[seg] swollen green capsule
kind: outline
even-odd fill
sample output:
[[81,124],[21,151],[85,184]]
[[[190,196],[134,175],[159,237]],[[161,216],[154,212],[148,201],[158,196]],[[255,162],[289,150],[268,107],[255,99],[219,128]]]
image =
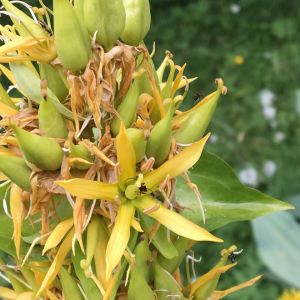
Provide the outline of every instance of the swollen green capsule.
[[177,142],[185,144],[188,144],[196,142],[200,140],[205,132],[211,119],[216,107],[219,98],[222,92],[224,94],[226,93],[226,89],[223,85],[223,80],[222,83],[218,82],[219,86],[218,90],[216,92],[212,97],[207,100],[203,100],[199,103],[199,107],[191,112],[188,119],[182,124],[181,128],[176,131],[173,135]]
[[155,157],[155,165],[158,165],[164,162],[168,155],[170,150],[172,133],[172,119],[174,107],[174,103],[172,103],[165,117],[158,122],[152,130],[149,138],[147,144],[146,153],[147,157]]
[[125,27],[121,35],[121,39],[127,44],[134,46],[137,46],[144,38],[150,29],[151,19],[149,0],[123,0],[124,8],[125,8],[126,16]]
[[171,298],[170,295],[173,295],[179,297],[179,296],[183,297],[181,290],[178,284],[172,276],[172,275],[167,272],[161,267],[157,261],[158,260],[154,260],[153,262],[155,270],[154,284],[155,290],[165,290],[163,291],[158,291],[156,292],[158,299],[159,300],[167,300]]
[[0,171],[4,174],[14,183],[21,188],[26,191],[30,191],[31,183],[30,176],[32,172],[32,171],[27,165],[24,159],[19,157],[14,156],[10,156],[0,155]]
[[87,29],[92,37],[97,32],[96,36],[96,40],[99,44],[103,46],[106,52],[113,48],[114,44],[120,36],[125,26],[125,11],[124,6],[122,0],[85,0],[83,12],[84,12],[84,22]]
[[[94,157],[88,149],[83,145],[75,145],[71,142],[69,146],[70,151],[71,151],[69,155],[70,158],[75,158],[75,157],[84,159],[85,160],[92,163],[94,161]],[[82,170],[83,170],[87,169],[91,167],[91,165],[83,162],[75,162],[74,164],[75,168]]]
[[52,101],[47,95],[47,87],[46,80],[42,78],[41,83],[42,93],[42,97],[38,113],[39,127],[45,134],[46,137],[65,139],[67,138],[68,132],[64,119],[59,111]]
[[74,71],[79,71],[84,69],[90,57],[91,53],[91,42],[89,34],[82,21],[77,13],[74,8],[68,0],[53,0],[54,16],[55,42],[59,59],[64,67],[69,70]]
[[163,255],[159,254],[157,258],[158,261],[161,267],[173,275],[179,267],[182,260],[184,256],[188,243],[188,239],[183,237],[179,237],[176,241],[173,242],[173,244],[177,250],[179,255],[171,259],[166,259]]
[[148,265],[147,261],[151,256],[151,252],[149,249],[148,242],[148,238],[146,238],[138,244],[135,249],[133,253],[134,253],[136,262],[135,266],[138,270],[143,278],[145,279],[147,283],[151,283],[152,279],[153,281],[154,269],[153,264]]
[[0,84],[0,97],[2,102],[8,106],[16,110],[18,110],[18,109],[12,100],[3,87],[1,83]]
[[61,148],[54,140],[31,133],[25,130],[20,128],[12,122],[9,126],[12,128],[18,140],[21,149],[23,154],[26,161],[42,170],[57,170],[61,165],[64,154]]
[[[137,72],[133,73],[133,75],[134,81],[120,105],[118,106],[117,111],[121,117],[124,123],[126,129],[127,128],[128,128],[136,121],[139,98],[140,93],[139,90],[139,80],[141,76],[144,72],[145,70],[140,68],[139,72]],[[111,130],[114,136],[117,136],[119,132],[121,121],[118,116],[114,116],[111,125]]]

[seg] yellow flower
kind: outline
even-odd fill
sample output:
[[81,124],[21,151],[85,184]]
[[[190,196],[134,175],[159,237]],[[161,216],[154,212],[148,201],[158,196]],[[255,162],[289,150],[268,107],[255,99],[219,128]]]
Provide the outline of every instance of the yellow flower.
[[239,65],[243,64],[244,62],[244,58],[241,56],[236,56],[235,59],[235,63]]
[[107,268],[106,273],[107,279],[120,260],[128,243],[131,223],[134,217],[135,209],[146,212],[156,220],[176,233],[189,239],[200,241],[205,241],[222,242],[222,240],[214,236],[207,231],[176,213],[165,208],[149,196],[141,194],[139,189],[142,183],[149,189],[155,189],[168,177],[171,179],[183,173],[194,165],[199,159],[209,135],[205,136],[202,140],[187,147],[177,155],[163,164],[155,170],[143,176],[141,174],[136,181],[136,162],[135,153],[130,140],[127,134],[123,123],[121,123],[120,132],[116,145],[118,161],[122,170],[122,173],[118,180],[118,184],[108,184],[100,182],[81,179],[73,179],[66,181],[57,181],[56,183],[63,187],[70,193],[78,197],[89,199],[103,199],[114,202],[116,198],[121,200],[115,225],[108,243],[106,254]]
[[293,287],[293,289],[289,290],[291,291],[285,290],[281,296],[278,300],[300,300],[300,291],[296,291]]

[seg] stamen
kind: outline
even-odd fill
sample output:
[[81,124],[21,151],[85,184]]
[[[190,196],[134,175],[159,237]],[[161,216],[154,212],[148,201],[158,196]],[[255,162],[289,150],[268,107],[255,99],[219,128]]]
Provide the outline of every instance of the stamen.
[[98,30],[94,33],[91,45],[93,49],[97,48],[96,43],[96,38],[98,31]]
[[141,170],[143,173],[144,174],[148,173],[149,172],[153,169],[153,166],[155,162],[155,158],[154,157],[150,157],[147,161],[147,159],[145,155],[146,161],[146,163],[141,166]]
[[127,271],[126,272],[125,287],[126,287],[129,280],[130,270],[131,272],[131,267],[129,266]]
[[2,13],[3,14],[4,14],[14,18],[18,21],[19,24],[21,24],[22,20],[18,17],[13,14],[6,11],[0,11],[0,17]]
[[77,234],[78,233],[75,233],[72,239],[72,252],[74,257],[75,255],[75,245],[77,239],[78,241]]
[[15,1],[10,1],[10,3],[19,3],[26,7],[30,12],[32,16],[32,17],[37,24],[38,22],[38,20],[37,20],[35,15],[32,9],[32,6],[25,2],[21,1],[13,0]]
[[71,196],[69,192],[66,190],[66,195],[69,202],[73,209],[74,209],[75,204],[74,201]]
[[170,175],[168,174],[165,179],[159,186],[159,191],[161,191],[165,188],[170,177]]
[[7,90],[6,92],[8,93],[12,90],[15,89],[19,89],[21,88],[17,85],[10,85]]
[[89,214],[85,225],[82,231],[84,231],[89,223],[92,216],[93,210],[95,206],[96,202],[96,199],[94,199],[93,202],[92,206],[91,206]]
[[153,42],[153,47],[152,51],[150,55],[151,59],[154,55],[155,53],[155,42]]
[[77,285],[85,300],[89,300],[88,299],[86,295],[87,294],[85,294],[83,289],[79,283],[77,283]]
[[154,206],[144,210],[143,213],[147,213],[145,214],[150,213],[157,211],[160,207],[160,206],[161,205],[158,204],[154,205]]
[[0,272],[0,277],[2,278],[10,284],[11,284],[10,280],[4,275]]
[[237,251],[233,252],[234,255],[238,255],[242,253],[243,251],[243,249],[239,250],[241,251]]
[[194,258],[194,251],[190,250],[190,253],[191,251],[192,255],[187,255],[186,260],[187,264],[188,263],[190,259],[192,262],[192,269],[194,277],[197,278],[194,266],[194,262],[199,262],[203,259],[202,258],[201,256],[198,260]]

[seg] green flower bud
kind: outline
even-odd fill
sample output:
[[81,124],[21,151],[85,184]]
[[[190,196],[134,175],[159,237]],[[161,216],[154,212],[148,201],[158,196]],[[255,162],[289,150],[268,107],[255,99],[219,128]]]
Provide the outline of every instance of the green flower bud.
[[183,237],[179,237],[176,241],[173,242],[173,244],[177,250],[179,255],[171,259],[166,259],[163,255],[159,254],[157,259],[161,267],[173,275],[179,267],[182,260],[184,256],[188,243],[188,239]]
[[41,73],[41,78],[45,78],[46,79],[48,88],[52,91],[59,100],[61,102],[63,102],[66,98],[69,92],[65,84],[63,78],[62,80],[61,75],[65,76],[62,72],[60,73],[53,68],[50,64],[45,64],[41,63],[40,67]]
[[114,44],[120,36],[125,26],[125,11],[124,6],[122,0],[84,0],[84,23],[89,32],[93,37],[97,30],[96,40],[99,44],[103,46],[106,52],[113,48]]
[[[70,143],[69,148],[71,151],[69,157],[72,158],[76,158],[74,157],[81,158],[92,163],[94,161],[94,157],[88,149],[83,145],[75,145],[72,143]],[[81,162],[75,162],[74,164],[76,169],[84,170],[90,168],[91,166],[92,165]]]
[[215,94],[210,98],[202,100],[199,104],[199,107],[191,111],[187,120],[182,124],[181,128],[176,131],[173,135],[177,142],[184,144],[188,144],[196,142],[200,140],[203,136],[206,130],[214,112],[219,98],[221,93],[226,94],[226,87],[223,86],[223,81],[220,79],[218,82],[219,87]]
[[134,46],[137,46],[144,38],[150,29],[151,19],[149,0],[123,0],[124,8],[125,8],[126,16],[125,27],[121,35],[121,39],[127,44]]
[[136,163],[139,163],[143,158],[145,156],[147,141],[145,141],[144,131],[136,128],[127,128],[126,131],[132,143],[136,156]]
[[[167,232],[166,228],[162,225],[161,225],[155,235],[152,241],[153,244],[161,254],[165,256],[166,258],[171,259],[178,255],[178,252],[174,246],[172,242],[168,242],[167,236]],[[142,229],[146,232],[150,227],[154,228],[156,221],[151,217],[144,213],[140,213]]]
[[165,291],[159,291],[155,292],[157,293],[158,300],[165,300],[170,299],[170,295],[181,295],[182,298],[183,296],[181,290],[178,284],[173,277],[162,268],[157,261],[158,260],[154,260],[153,262],[155,270],[154,285],[155,290],[167,290]]
[[32,171],[27,165],[24,159],[19,157],[14,156],[10,156],[0,155],[0,171],[4,174],[14,183],[21,188],[26,191],[29,191],[31,187],[31,183],[30,176]]
[[31,133],[25,130],[20,128],[12,122],[9,126],[12,128],[17,138],[24,157],[28,163],[33,164],[37,167],[42,170],[56,170],[61,167],[61,163],[64,155],[61,148],[54,140]]
[[1,83],[0,84],[0,97],[2,102],[6,105],[16,110],[18,110],[18,109],[12,100],[3,87]]
[[150,287],[136,266],[137,265],[131,265],[131,277],[128,290],[128,300],[141,300],[139,299],[148,300],[155,300],[154,294],[153,293]]
[[54,15],[54,19],[55,41],[58,56],[63,66],[67,69],[73,71],[79,71],[84,69],[90,57],[91,51],[91,42],[89,34],[82,21],[79,17],[74,8],[68,0],[53,0]]
[[[7,12],[8,12],[16,16],[22,20],[22,22],[20,25],[18,20],[13,17],[11,17],[11,19],[20,35],[24,37],[31,36],[30,31],[33,35],[38,36],[48,37],[46,32],[41,26],[23,12],[17,8],[11,3],[7,0],[1,0],[1,1],[5,8]],[[23,23],[26,27],[26,28],[21,24]]]
[[64,119],[59,111],[50,98],[47,97],[47,85],[45,79],[42,79],[41,83],[42,87],[42,97],[38,113],[39,127],[45,134],[46,137],[65,139],[67,138],[68,132]]
[[151,257],[151,252],[149,249],[148,242],[148,238],[146,238],[138,244],[135,249],[133,253],[134,253],[136,262],[135,266],[138,270],[143,278],[145,279],[147,283],[151,283],[152,282],[154,273],[153,264],[147,264],[147,260]]
[[170,150],[172,133],[172,119],[174,107],[174,103],[173,103],[164,118],[159,121],[152,130],[149,138],[147,142],[146,154],[148,158],[153,157],[155,158],[155,165],[158,165],[164,162],[168,155]]
[[60,281],[61,281],[65,299],[68,300],[84,300],[84,298],[77,284],[77,282],[67,271],[64,267],[61,267],[59,271]]
[[[133,73],[134,82],[133,83],[129,89],[125,97],[119,106],[118,105],[117,111],[121,117],[124,123],[125,127],[125,128],[129,128],[136,120],[137,116],[137,112],[140,92],[139,91],[139,82],[140,76],[146,71],[142,69],[137,72]],[[114,136],[118,136],[119,132],[121,121],[118,116],[114,116],[112,121],[111,124],[111,130]]]

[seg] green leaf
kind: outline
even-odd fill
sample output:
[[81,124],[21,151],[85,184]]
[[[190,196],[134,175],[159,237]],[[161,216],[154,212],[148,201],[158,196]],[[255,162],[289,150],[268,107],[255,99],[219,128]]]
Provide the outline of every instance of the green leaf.
[[299,282],[300,274],[300,239],[299,241],[300,224],[296,222],[292,214],[287,212],[277,212],[275,213],[252,221],[254,235],[257,243],[258,251],[262,259],[266,266],[282,280],[294,287],[300,288],[300,280]]
[[178,178],[176,190],[177,201],[183,206],[192,209],[195,213],[185,209],[182,215],[192,221],[196,222],[201,226],[210,231],[235,221],[251,220],[278,210],[285,210],[295,208],[291,205],[275,199],[260,192],[254,189],[247,187],[240,182],[237,176],[229,165],[217,156],[204,150],[199,161],[194,166],[189,175],[191,182],[197,185],[202,197],[206,220],[204,225],[198,201],[193,191],[191,191],[182,178]]

